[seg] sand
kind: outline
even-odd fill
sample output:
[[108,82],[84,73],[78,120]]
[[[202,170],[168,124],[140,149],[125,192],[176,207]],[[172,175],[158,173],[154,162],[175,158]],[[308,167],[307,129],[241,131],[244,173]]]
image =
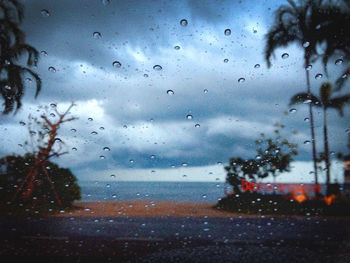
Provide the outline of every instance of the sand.
[[[206,217],[238,217],[239,214],[223,211],[213,208],[214,203],[177,202],[167,201],[103,201],[99,202],[78,202],[74,203],[76,210],[64,212],[54,215],[58,217],[76,217],[80,216],[89,217],[124,217],[128,216],[133,217]],[[252,215],[251,217],[257,217]]]

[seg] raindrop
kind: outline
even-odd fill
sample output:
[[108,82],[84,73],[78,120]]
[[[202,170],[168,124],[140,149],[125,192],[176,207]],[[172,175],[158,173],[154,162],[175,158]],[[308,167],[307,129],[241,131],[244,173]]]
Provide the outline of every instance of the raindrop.
[[208,91],[207,89],[203,89],[205,90],[203,91],[205,94],[209,92]]
[[41,12],[42,17],[49,17],[50,16],[50,12],[48,10],[44,9],[42,9]]
[[183,26],[187,26],[188,25],[188,21],[186,19],[182,19],[180,22],[180,25]]
[[76,147],[72,147],[73,152],[74,151],[77,151],[77,148]]
[[51,118],[52,117],[55,117],[55,114],[54,113],[50,113]]
[[151,159],[155,159],[155,155],[151,155],[150,157]]
[[56,108],[58,106],[54,103],[51,103],[50,106],[52,108]]
[[228,63],[229,60],[228,59],[224,59],[224,63]]
[[231,30],[229,29],[225,29],[224,34],[227,36],[231,35]]
[[30,78],[26,78],[26,81],[30,83],[32,83],[32,79]]
[[176,50],[180,50],[180,45],[179,47],[178,45],[173,48]]
[[310,43],[307,41],[303,43],[303,47],[305,48],[309,47]]
[[111,174],[110,177],[115,178],[117,176],[115,174]]
[[162,70],[162,67],[159,65],[155,65],[154,64],[153,69],[158,71]]
[[191,114],[189,114],[185,117],[190,120],[194,118],[193,117]]
[[77,130],[73,128],[72,127],[71,132],[76,132]]
[[310,144],[310,141],[309,140],[305,140],[304,143],[305,145]]
[[289,110],[290,113],[294,113],[298,111],[294,108],[293,108]]
[[108,6],[106,5],[110,4],[110,0],[101,0],[101,2],[104,6]]
[[106,151],[110,151],[110,148],[108,147],[104,147],[103,150]]
[[51,65],[48,69],[49,71],[55,73],[56,71],[57,70],[53,67]]
[[254,158],[257,160],[261,160],[262,159],[261,155],[258,155]]
[[123,128],[126,129],[127,129],[127,125],[123,125]]
[[167,94],[169,95],[173,95],[174,93],[174,91],[172,90],[167,90]]
[[110,188],[112,186],[110,184],[106,184],[106,188]]
[[46,56],[48,56],[48,53],[47,52],[43,50],[44,51],[39,52],[43,55]]
[[134,163],[134,160],[132,159],[129,160],[130,163]]
[[102,130],[106,129],[102,126],[98,129]]
[[290,56],[289,55],[288,53],[283,53],[281,57],[283,58],[281,59],[286,59]]
[[187,167],[189,165],[186,163],[182,163],[183,168],[184,167]]
[[142,75],[146,78],[148,78],[150,76],[147,74]]
[[335,65],[340,65],[344,62],[343,61],[342,59],[338,59],[335,61]]
[[320,79],[324,76],[320,73],[319,73],[315,75],[315,79]]
[[199,128],[200,126],[201,125],[197,123],[196,125],[195,123],[195,128]]
[[102,160],[106,158],[105,157],[104,155],[100,155],[100,157],[98,157]]
[[114,194],[113,193],[112,198],[116,198],[117,196],[118,195]]
[[254,68],[260,68],[260,64],[256,64],[255,63]]
[[307,99],[302,102],[305,104],[307,104],[312,102],[311,99]]
[[93,38],[98,39],[102,38],[102,36],[100,32],[94,32],[93,34]]
[[312,69],[312,65],[310,64],[308,65],[304,68],[308,71],[310,71]]
[[207,196],[208,195],[204,194],[203,193],[202,198],[207,198]]
[[245,82],[245,78],[240,78],[239,77],[238,82],[241,83]]
[[305,117],[307,118],[304,118],[304,122],[309,122],[309,118]]
[[93,121],[93,118],[89,117],[88,119],[89,121]]
[[21,121],[18,123],[22,126],[26,125],[26,123],[22,121]]
[[111,64],[114,66],[112,67],[119,68],[123,65],[118,61],[115,61]]
[[96,135],[99,134],[95,131],[92,131],[91,133],[92,135]]

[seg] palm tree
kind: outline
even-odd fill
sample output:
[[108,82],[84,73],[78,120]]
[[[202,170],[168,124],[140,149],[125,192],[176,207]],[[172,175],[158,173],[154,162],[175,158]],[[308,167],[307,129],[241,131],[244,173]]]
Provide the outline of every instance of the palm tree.
[[[303,1],[301,5],[296,5],[294,1],[288,0],[289,5],[283,5],[278,8],[275,13],[275,23],[266,36],[265,57],[268,67],[271,67],[271,57],[277,48],[287,46],[292,43],[297,42],[304,48],[304,64],[306,71],[306,79],[307,93],[311,95],[310,79],[310,75],[307,69],[311,62],[318,58],[317,53],[316,46],[319,40],[316,28],[320,23],[319,19],[313,19],[315,15],[319,12],[319,8],[322,3],[322,0],[314,1],[316,0],[309,0]],[[309,114],[312,143],[312,153],[315,179],[315,183],[318,184],[316,148],[314,125],[314,121],[312,109],[312,105],[310,102],[309,107]]]
[[330,169],[329,146],[328,138],[327,121],[327,109],[330,108],[336,109],[339,112],[340,116],[344,116],[343,108],[346,104],[350,104],[350,94],[339,96],[331,99],[332,93],[332,87],[331,83],[327,82],[321,85],[320,90],[320,96],[318,97],[312,94],[308,93],[299,93],[295,95],[291,98],[290,104],[303,103],[307,103],[317,107],[321,107],[323,110],[323,114],[324,120],[323,124],[324,140],[324,153],[326,169],[326,173],[327,193],[328,195],[328,191],[330,183]]
[[[36,91],[35,96],[36,98],[41,88],[41,78],[33,71],[29,67],[37,65],[39,54],[37,50],[25,42],[25,36],[23,31],[19,28],[19,24],[23,21],[23,5],[17,0],[2,0],[0,3],[0,79],[0,89],[2,97],[4,100],[4,114],[11,112],[15,107],[17,111],[21,106],[21,100],[24,93],[24,77],[27,75],[31,76],[36,81]],[[19,64],[18,61],[24,54],[27,54],[26,66]]]

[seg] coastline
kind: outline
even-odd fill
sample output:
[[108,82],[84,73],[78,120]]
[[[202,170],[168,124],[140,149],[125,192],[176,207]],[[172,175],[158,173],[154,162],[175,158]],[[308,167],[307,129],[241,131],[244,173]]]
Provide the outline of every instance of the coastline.
[[[78,201],[74,203],[75,210],[64,212],[52,216],[56,217],[237,217],[240,215],[231,212],[223,211],[213,208],[215,203],[184,202],[172,201],[93,201],[89,202]],[[257,215],[244,215],[244,217],[257,217]]]

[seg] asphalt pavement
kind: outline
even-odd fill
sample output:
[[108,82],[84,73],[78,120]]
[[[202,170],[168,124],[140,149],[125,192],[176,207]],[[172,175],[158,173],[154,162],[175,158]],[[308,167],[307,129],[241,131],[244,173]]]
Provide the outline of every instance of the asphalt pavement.
[[350,262],[350,228],[349,219],[306,218],[285,218],[273,217],[251,218],[179,218],[167,217],[163,218],[119,217],[102,217],[98,218],[86,217],[72,217],[70,218],[42,218],[20,219],[0,218],[1,233],[0,250],[0,257],[5,259],[37,257],[50,261],[65,259],[77,262],[87,261],[140,262],[290,262]]

